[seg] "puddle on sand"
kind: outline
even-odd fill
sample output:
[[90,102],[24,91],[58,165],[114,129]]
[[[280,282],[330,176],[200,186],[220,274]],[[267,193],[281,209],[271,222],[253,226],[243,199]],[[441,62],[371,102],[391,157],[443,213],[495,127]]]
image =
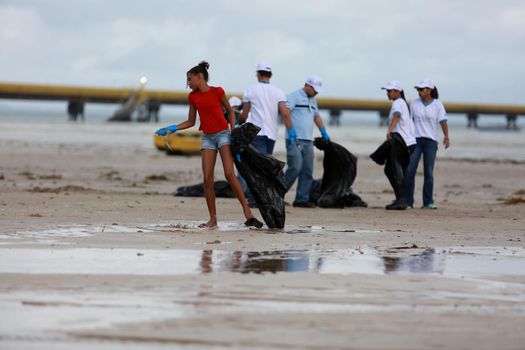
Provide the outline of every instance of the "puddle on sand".
[[[41,230],[21,231],[17,231],[16,233],[0,235],[0,239],[3,240],[0,244],[10,244],[14,240],[31,239],[31,242],[24,242],[27,243],[54,243],[67,244],[64,242],[60,242],[55,239],[62,238],[74,238],[87,237],[103,233],[126,233],[142,231],[136,228],[121,226],[117,224],[95,226],[78,224],[80,225],[60,225],[54,228]],[[23,242],[15,242],[18,244]],[[143,232],[147,230],[142,230]]]
[[83,248],[50,250],[46,249],[0,249],[0,273],[64,273],[154,275],[174,275],[225,272],[248,273],[303,272],[342,274],[362,273],[373,274],[408,273],[437,274],[453,277],[467,276],[476,277],[494,275],[525,276],[525,250],[521,248],[469,247],[450,247],[446,248],[422,248],[405,250],[402,255],[388,253],[384,255],[376,250],[368,248],[333,250],[238,251],[216,250],[187,250],[167,249],[163,250],[143,249],[115,249]]
[[[335,231],[330,231],[321,226],[313,226],[309,225],[305,226],[295,225],[287,225],[282,229],[270,229],[265,226],[261,229],[256,229],[252,227],[246,227],[243,223],[233,222],[219,222],[216,230],[221,231],[240,231],[253,230],[263,232],[269,234],[278,234],[282,233],[287,234],[316,234],[328,232],[380,232],[378,231],[361,231],[357,230]],[[140,229],[144,229],[148,232],[156,231],[157,232],[171,232],[175,233],[180,232],[185,232],[189,233],[194,232],[207,232],[210,230],[206,228],[200,228],[201,221],[179,221],[174,223],[164,224],[147,225],[136,228]]]
[[[8,244],[8,241],[17,240],[28,238],[32,239],[37,243],[48,243],[50,239],[87,237],[99,234],[108,233],[150,233],[155,232],[178,233],[194,233],[209,232],[209,229],[199,227],[202,221],[177,221],[177,222],[154,224],[145,224],[132,227],[128,226],[123,226],[115,223],[106,225],[60,225],[54,228],[41,230],[19,231],[15,233],[1,234],[0,240],[6,240],[1,244]],[[255,230],[270,234],[277,234],[281,233],[290,234],[315,234],[329,232],[324,227],[318,226],[308,226],[288,225],[283,229],[257,229],[246,227],[243,223],[235,222],[219,222],[216,231],[238,231]],[[355,232],[359,233],[376,231],[345,230],[332,232]]]
[[[348,314],[389,312],[446,314],[463,313],[481,315],[525,315],[523,288],[483,282],[483,288],[472,290],[428,290],[424,284],[412,292],[399,292],[392,303],[376,302],[393,296],[376,283],[366,294],[367,300],[356,294],[355,299],[346,295],[347,289],[301,289],[277,286],[267,291],[256,291],[253,299],[239,291],[226,292],[220,288],[215,295],[207,286],[204,293],[181,286],[177,289],[161,287],[108,290],[73,288],[55,289],[50,292],[28,290],[0,293],[0,306],[5,322],[0,322],[1,344],[13,344],[13,348],[24,348],[28,342],[36,348],[48,343],[55,349],[104,348],[99,341],[81,341],[74,337],[75,332],[110,329],[130,322],[136,324],[177,319],[190,319],[220,314],[236,315],[266,312],[287,313],[344,313]],[[0,273],[59,273],[153,275],[207,274],[224,272],[247,273],[303,272],[345,274],[359,273],[378,274],[417,273],[441,275],[455,278],[464,277],[478,278],[487,275],[525,275],[525,252],[524,248],[474,247],[421,248],[393,249],[385,253],[366,247],[357,249],[258,251],[195,250],[75,249],[0,249]],[[156,348],[154,343],[122,342],[117,337],[108,348]],[[178,344],[168,343],[170,349],[177,348]],[[180,349],[190,349],[184,345]]]

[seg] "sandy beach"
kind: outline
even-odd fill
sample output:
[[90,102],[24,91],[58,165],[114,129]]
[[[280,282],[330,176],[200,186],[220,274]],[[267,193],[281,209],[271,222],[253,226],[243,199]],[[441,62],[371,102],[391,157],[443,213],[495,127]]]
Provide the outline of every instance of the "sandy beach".
[[[4,123],[0,137],[0,348],[5,349],[125,349],[167,348],[178,349],[525,349],[525,167],[521,137],[485,136],[491,152],[501,151],[516,157],[467,156],[480,148],[463,137],[447,153],[440,150],[435,172],[435,197],[439,210],[419,209],[423,174],[417,174],[416,209],[394,213],[383,209],[394,197],[381,168],[365,156],[381,141],[382,129],[363,139],[334,132],[334,137],[359,156],[358,173],[353,189],[368,203],[368,208],[310,209],[287,207],[287,224],[284,230],[246,229],[237,200],[217,198],[219,225],[217,230],[198,229],[197,224],[208,219],[204,198],[173,197],[177,187],[201,182],[200,157],[167,156],[153,148],[151,135],[156,125],[125,126],[60,124],[35,126],[25,131],[22,124]],[[322,177],[322,152],[316,152],[315,177]],[[216,168],[216,179],[224,179],[219,161]],[[286,159],[282,149],[278,147],[276,157]],[[285,197],[292,204],[294,190]]]

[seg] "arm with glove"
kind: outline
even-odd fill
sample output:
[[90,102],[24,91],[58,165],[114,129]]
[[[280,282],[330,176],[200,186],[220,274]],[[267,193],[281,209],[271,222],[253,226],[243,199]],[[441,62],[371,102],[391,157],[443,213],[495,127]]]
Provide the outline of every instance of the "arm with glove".
[[328,143],[332,142],[327,132],[322,119],[320,116],[321,115],[316,115],[314,119],[315,124],[317,125],[322,136],[324,140]]
[[177,125],[173,124],[175,125],[170,125],[166,127],[160,129],[155,132],[156,135],[162,136],[166,136],[170,134],[175,133],[178,129]]
[[287,106],[285,102],[280,102],[279,105],[279,111],[283,119],[283,121],[285,125],[288,137],[289,140],[291,144],[295,144],[296,143],[297,135],[295,130],[292,125],[290,111]]
[[196,115],[197,111],[195,105],[190,103],[190,105],[188,115],[188,120],[185,121],[179,124],[174,124],[160,129],[155,132],[156,135],[162,136],[166,136],[175,132],[189,128],[195,125],[196,119]]

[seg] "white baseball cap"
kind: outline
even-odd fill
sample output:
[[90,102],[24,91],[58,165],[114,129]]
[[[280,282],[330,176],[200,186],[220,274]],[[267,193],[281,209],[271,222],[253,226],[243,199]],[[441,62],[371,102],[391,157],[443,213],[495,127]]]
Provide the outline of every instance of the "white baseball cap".
[[257,65],[256,71],[261,71],[272,72],[272,68],[270,64],[267,62],[259,62]]
[[235,107],[233,106],[238,106],[242,105],[242,103],[241,99],[236,96],[232,96],[228,101],[230,105],[230,106]]
[[426,80],[423,80],[414,86],[414,88],[427,88],[434,89],[435,87],[435,85],[432,80],[428,79],[424,79]]
[[401,86],[400,82],[396,80],[392,80],[383,86],[381,89],[388,90],[392,90],[403,91],[403,89]]
[[317,75],[311,75],[306,79],[305,84],[307,84],[311,86],[317,93],[321,93],[322,91],[322,83],[320,79]]

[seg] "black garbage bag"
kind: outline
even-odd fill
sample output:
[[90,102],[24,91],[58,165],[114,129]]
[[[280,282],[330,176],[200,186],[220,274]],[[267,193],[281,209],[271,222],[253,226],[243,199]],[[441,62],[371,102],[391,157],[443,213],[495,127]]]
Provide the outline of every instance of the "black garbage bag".
[[[176,191],[173,195],[175,196],[194,197],[205,197],[204,190],[204,185],[205,184],[202,183],[195,185],[178,187]],[[219,180],[214,183],[215,196],[225,198],[235,198],[235,195],[229,183],[223,180]]]
[[270,228],[283,228],[285,224],[285,210],[284,197],[286,190],[283,169],[286,164],[270,155],[262,154],[253,148],[250,144],[260,130],[260,128],[249,122],[235,128],[232,132],[232,151],[234,155],[240,155],[240,160],[235,158],[235,164],[239,172],[246,182],[253,196],[265,223]]
[[408,165],[410,157],[410,153],[402,137],[397,133],[393,133],[392,138],[383,142],[370,156],[371,159],[379,165],[384,165],[389,160],[393,158],[397,161],[399,161],[404,165]]
[[334,142],[327,142],[322,138],[315,138],[314,145],[319,149],[324,151],[323,166],[324,171],[322,180],[315,180],[310,191],[310,199],[320,207],[329,208],[339,208],[355,206],[366,207],[367,203],[363,201],[358,195],[354,193],[351,187],[356,177],[357,169],[357,158],[344,147]]
[[[363,201],[361,197],[355,193],[351,187],[347,191],[342,198],[342,202],[344,207],[367,207],[367,203]],[[319,198],[321,197],[322,179],[314,179],[311,186],[309,196],[309,201],[314,203],[318,203]]]
[[383,142],[374,153],[370,154],[370,158],[379,165],[385,165],[384,171],[394,191],[397,198],[403,197],[406,192],[406,174],[410,159],[410,151],[400,134],[396,133],[392,133],[392,138]]

